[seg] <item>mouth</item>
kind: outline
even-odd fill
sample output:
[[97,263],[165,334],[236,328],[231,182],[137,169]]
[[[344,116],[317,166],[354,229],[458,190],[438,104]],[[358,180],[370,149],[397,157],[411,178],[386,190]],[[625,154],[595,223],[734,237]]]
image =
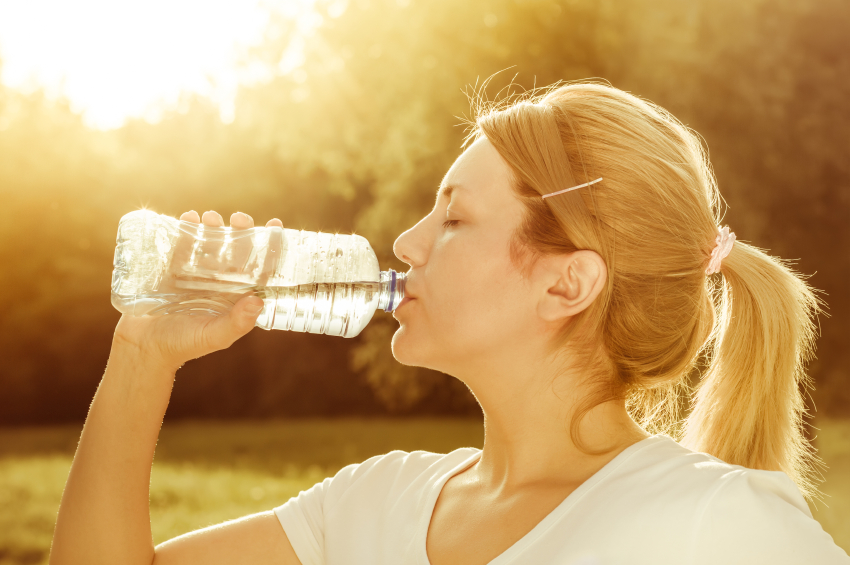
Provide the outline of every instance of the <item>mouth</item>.
[[398,304],[393,311],[393,315],[401,308],[408,303],[417,298],[411,291],[415,289],[411,287],[410,282],[410,273],[408,273],[405,280],[404,291],[404,297]]
[[392,314],[395,319],[396,315],[396,314],[404,305],[413,300],[415,300],[415,298],[409,296],[405,296],[395,309],[394,309]]

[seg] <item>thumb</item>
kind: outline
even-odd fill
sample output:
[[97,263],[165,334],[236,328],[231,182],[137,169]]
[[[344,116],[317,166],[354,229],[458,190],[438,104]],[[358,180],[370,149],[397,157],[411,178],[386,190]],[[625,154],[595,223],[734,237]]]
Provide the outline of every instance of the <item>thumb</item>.
[[264,306],[263,300],[255,296],[248,296],[239,300],[233,307],[227,315],[217,319],[209,326],[210,336],[210,344],[217,349],[225,349],[247,333],[255,326],[256,320]]

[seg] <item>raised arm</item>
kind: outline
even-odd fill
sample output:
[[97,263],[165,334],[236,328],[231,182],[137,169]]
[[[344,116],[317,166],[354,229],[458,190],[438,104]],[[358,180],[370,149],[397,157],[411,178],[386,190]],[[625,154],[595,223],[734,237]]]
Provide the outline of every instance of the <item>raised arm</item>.
[[[253,327],[262,303],[258,297],[245,297],[236,304],[228,315],[221,317],[194,316],[122,317],[116,329],[107,367],[90,408],[61,502],[50,557],[50,565],[165,565],[202,564],[209,565],[247,563],[258,565],[301,565],[274,514],[266,512],[180,537],[154,548],[150,527],[149,498],[150,472],[159,431],[169,401],[176,370],[186,361],[229,346]],[[254,222],[245,214],[234,214],[230,223],[236,230],[251,227]],[[203,219],[206,225],[223,225],[221,217],[213,212],[206,212]],[[188,212],[180,219],[199,222],[198,213]]]

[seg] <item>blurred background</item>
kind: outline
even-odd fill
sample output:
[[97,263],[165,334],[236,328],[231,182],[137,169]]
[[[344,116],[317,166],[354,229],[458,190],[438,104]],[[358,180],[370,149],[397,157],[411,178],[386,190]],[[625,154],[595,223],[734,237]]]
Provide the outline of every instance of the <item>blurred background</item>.
[[[384,268],[407,269],[391,255],[392,241],[430,209],[439,180],[459,153],[470,88],[498,71],[490,95],[512,81],[523,88],[595,76],[662,105],[704,137],[729,211],[724,220],[740,238],[795,262],[828,304],[810,373],[816,386],[809,399],[815,442],[829,467],[815,516],[845,549],[850,549],[850,104],[850,2],[835,0],[344,0],[208,1],[0,0],[0,436],[0,564],[44,562],[61,491],[83,419],[106,362],[117,314],[109,299],[115,233],[120,216],[141,206],[175,216],[186,210],[244,211],[260,222],[279,216],[286,227],[359,233],[371,241]],[[443,374],[398,365],[390,356],[389,341],[396,323],[380,312],[356,339],[255,330],[231,348],[190,363],[180,370],[155,467],[152,500],[156,541],[211,523],[274,506],[347,463],[395,448],[443,450],[480,443],[480,412],[465,387]]]

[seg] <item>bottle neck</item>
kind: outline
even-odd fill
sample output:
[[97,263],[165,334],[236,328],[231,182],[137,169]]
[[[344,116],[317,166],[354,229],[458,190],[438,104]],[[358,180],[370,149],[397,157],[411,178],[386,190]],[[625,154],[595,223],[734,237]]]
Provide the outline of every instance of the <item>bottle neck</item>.
[[380,272],[380,278],[381,288],[379,298],[378,307],[388,312],[392,312],[398,305],[404,297],[404,293],[406,273],[398,273],[392,270],[388,270]]

